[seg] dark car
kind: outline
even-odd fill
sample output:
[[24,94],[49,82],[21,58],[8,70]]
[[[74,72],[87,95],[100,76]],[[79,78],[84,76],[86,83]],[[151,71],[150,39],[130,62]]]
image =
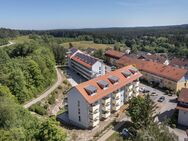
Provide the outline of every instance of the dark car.
[[163,97],[162,95],[158,100],[158,102],[163,102],[165,99],[164,95]]
[[143,93],[149,93],[151,91],[144,89]]

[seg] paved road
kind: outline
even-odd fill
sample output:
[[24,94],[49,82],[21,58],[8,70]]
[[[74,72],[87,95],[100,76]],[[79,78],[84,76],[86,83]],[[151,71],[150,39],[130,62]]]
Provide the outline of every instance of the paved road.
[[13,45],[16,43],[9,41],[9,43],[5,45],[0,46],[0,48],[1,48]]
[[25,103],[24,108],[28,108],[32,105],[40,101],[44,98],[48,96],[50,94],[62,83],[63,79],[61,72],[61,71],[56,68],[57,74],[57,80],[55,84],[54,84],[49,88],[42,94],[38,97],[32,100],[26,104]]

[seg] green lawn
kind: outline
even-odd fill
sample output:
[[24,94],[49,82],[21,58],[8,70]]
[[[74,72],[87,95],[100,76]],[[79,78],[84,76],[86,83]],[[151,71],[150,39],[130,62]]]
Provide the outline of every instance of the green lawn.
[[29,39],[29,36],[19,36],[14,39],[10,41],[20,44],[18,43],[23,43],[32,41],[32,39]]
[[[76,42],[70,42],[71,43],[72,43],[72,45],[78,48],[83,49],[91,48],[100,49],[112,48],[113,46],[113,45],[99,44],[97,44],[92,41],[74,41]],[[69,42],[68,42],[64,43],[62,45],[67,48],[69,47]]]

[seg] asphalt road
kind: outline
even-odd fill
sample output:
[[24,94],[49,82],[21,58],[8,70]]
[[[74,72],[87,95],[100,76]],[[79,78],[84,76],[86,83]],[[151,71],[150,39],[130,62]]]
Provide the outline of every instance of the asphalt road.
[[23,106],[25,107],[23,108],[28,108],[32,105],[40,101],[44,98],[48,96],[50,94],[62,83],[63,79],[61,72],[61,71],[56,68],[57,74],[57,81],[43,93],[38,97],[32,100]]

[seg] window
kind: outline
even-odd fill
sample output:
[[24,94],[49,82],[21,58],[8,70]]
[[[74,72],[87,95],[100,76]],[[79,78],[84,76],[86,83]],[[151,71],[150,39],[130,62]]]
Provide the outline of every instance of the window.
[[78,107],[80,107],[80,101],[78,101]]
[[99,67],[99,70],[101,70],[101,67]]
[[78,108],[78,114],[80,114],[80,108]]
[[79,115],[79,122],[81,122],[81,117]]

